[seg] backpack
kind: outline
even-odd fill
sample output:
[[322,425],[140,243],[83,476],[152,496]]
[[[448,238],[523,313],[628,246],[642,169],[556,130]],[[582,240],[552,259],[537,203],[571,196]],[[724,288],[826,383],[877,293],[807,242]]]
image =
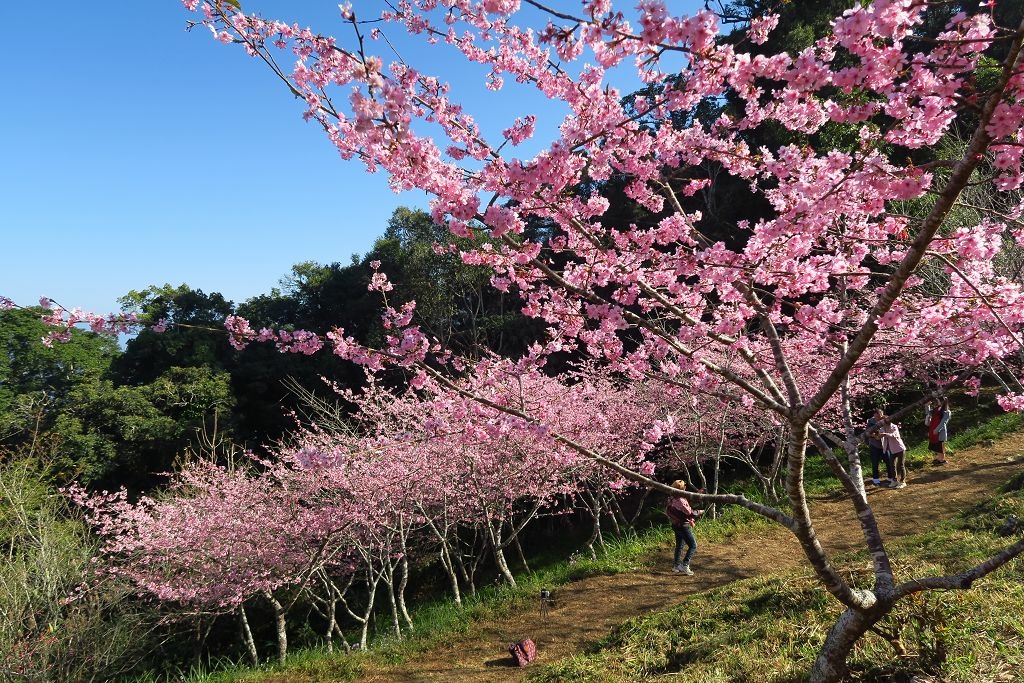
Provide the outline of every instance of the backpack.
[[511,644],[508,649],[516,666],[524,667],[535,659],[537,652],[535,643],[530,639],[525,639]]

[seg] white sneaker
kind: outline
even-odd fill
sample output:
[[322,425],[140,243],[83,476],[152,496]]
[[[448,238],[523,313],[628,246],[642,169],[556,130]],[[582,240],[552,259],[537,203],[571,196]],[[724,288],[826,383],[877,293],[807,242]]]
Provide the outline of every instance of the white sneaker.
[[900,489],[906,488],[907,486],[908,485],[904,482],[900,482],[895,488]]
[[892,481],[888,482],[888,488],[896,489],[901,488],[900,483],[895,480],[891,480]]
[[688,576],[693,575],[693,572],[687,564],[685,564],[681,566],[680,573],[681,573]]

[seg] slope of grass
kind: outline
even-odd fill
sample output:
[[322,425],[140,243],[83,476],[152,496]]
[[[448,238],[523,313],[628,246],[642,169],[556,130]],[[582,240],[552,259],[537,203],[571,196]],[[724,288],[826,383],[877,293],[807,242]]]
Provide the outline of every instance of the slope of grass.
[[[660,677],[698,683],[738,681],[785,683],[805,680],[814,658],[840,608],[809,572],[746,579],[690,597],[674,609],[625,622],[591,652],[537,669],[527,678],[532,683],[599,683]],[[851,670],[860,680],[905,681],[916,675],[920,681],[933,680],[970,683],[1019,680],[1024,664],[1024,562],[1019,558],[968,591],[931,592],[908,599],[859,644],[851,658]],[[954,519],[893,545],[897,578],[962,571],[1010,542],[997,533],[1009,513],[1024,517],[1024,476],[1017,476],[999,496],[978,503]],[[865,554],[838,559],[841,564],[853,567],[851,579],[862,584],[870,580],[869,560]]]

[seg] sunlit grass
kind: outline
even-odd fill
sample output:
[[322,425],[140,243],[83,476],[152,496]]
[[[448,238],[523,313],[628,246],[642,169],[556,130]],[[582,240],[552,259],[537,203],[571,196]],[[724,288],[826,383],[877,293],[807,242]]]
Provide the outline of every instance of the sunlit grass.
[[[676,680],[701,683],[740,681],[784,683],[806,680],[810,666],[840,608],[807,571],[745,579],[689,597],[674,609],[625,622],[592,651],[536,669],[527,679],[532,683],[599,683],[629,680]],[[855,648],[849,664],[857,680],[884,681],[917,679],[958,683],[1019,680],[1024,662],[1024,562],[1019,559],[967,591],[932,592],[907,599]],[[1024,509],[1024,496],[1018,484],[1015,489],[979,503],[956,518],[893,545],[894,566],[899,578],[959,572],[1012,541],[995,533],[1009,512]],[[858,554],[837,559],[856,583],[870,580],[867,556]],[[903,654],[882,634],[896,640]]]

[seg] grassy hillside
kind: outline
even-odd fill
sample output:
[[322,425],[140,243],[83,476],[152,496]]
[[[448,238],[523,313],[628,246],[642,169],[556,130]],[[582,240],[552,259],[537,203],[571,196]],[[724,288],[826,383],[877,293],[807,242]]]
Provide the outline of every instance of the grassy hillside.
[[[748,579],[695,595],[673,609],[625,623],[590,652],[537,669],[526,679],[531,683],[611,683],[616,681],[678,678],[691,683],[738,681],[785,683],[805,680],[826,632],[839,613],[839,606],[807,571]],[[862,680],[930,680],[967,683],[1020,680],[1024,666],[1024,559],[1020,558],[968,591],[932,592],[907,600],[860,643],[851,661],[851,670]],[[1011,480],[1001,493],[970,508],[954,519],[893,545],[897,576],[947,573],[966,569],[1010,542],[997,533],[1010,513],[1024,519],[1024,472]],[[864,554],[837,559],[840,565],[863,569],[851,571],[853,580],[870,586],[870,559]]]

